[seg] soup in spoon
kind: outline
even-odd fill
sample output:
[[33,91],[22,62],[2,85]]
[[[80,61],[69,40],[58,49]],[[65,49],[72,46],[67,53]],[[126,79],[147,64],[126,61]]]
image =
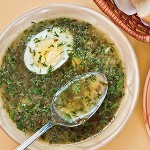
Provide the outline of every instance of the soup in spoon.
[[77,76],[73,81],[68,83],[67,85],[63,87],[57,92],[53,102],[52,101],[53,108],[57,115],[61,118],[67,122],[71,124],[79,124],[80,120],[82,123],[84,118],[85,120],[89,118],[99,107],[102,102],[102,98],[104,99],[105,94],[106,96],[107,86],[107,81],[105,77],[101,74],[98,72],[91,72],[89,73]]

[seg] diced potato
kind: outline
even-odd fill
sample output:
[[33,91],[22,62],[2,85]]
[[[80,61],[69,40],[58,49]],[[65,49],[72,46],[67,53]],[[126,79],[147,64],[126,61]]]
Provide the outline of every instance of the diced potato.
[[74,67],[82,62],[81,59],[77,58],[73,58],[72,61],[72,66]]

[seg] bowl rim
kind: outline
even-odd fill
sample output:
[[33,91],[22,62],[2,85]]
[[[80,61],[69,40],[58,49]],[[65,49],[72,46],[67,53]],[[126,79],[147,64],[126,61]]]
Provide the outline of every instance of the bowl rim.
[[[120,37],[122,38],[129,48],[132,56],[134,57],[135,69],[137,73],[136,76],[137,86],[135,92],[136,93],[134,97],[134,101],[136,102],[131,104],[130,110],[122,123],[118,129],[114,132],[105,140],[101,143],[101,147],[102,147],[108,143],[118,135],[124,128],[127,122],[131,116],[137,103],[139,95],[140,87],[140,80],[139,67],[136,55],[134,50],[130,42],[123,32],[109,19],[101,13],[91,8],[84,6],[76,4],[70,3],[51,3],[46,5],[45,5],[38,7],[37,7],[26,12],[22,14],[17,17],[9,24],[0,32],[0,39],[2,39],[4,34],[8,31],[11,27],[12,26],[19,21],[20,21],[25,18],[23,17],[28,17],[29,14],[34,12],[35,11],[39,10],[46,9],[53,6],[58,6],[66,7],[64,6],[71,7],[81,9],[82,9],[84,13],[84,11],[92,12],[94,14],[98,15],[106,21],[118,32]],[[0,123],[0,128],[15,142],[19,144],[20,144],[17,140],[13,138],[13,135],[9,134],[8,131],[1,126],[1,121]],[[82,142],[81,140],[80,142],[68,144],[64,144],[67,145],[75,145]],[[83,142],[85,141],[87,140],[83,140]],[[90,140],[90,138],[87,139]],[[29,148],[30,150],[30,147]]]

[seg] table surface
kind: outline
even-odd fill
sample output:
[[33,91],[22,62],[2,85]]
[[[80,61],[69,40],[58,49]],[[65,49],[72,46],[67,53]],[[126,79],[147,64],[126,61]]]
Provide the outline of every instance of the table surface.
[[[139,97],[138,102],[134,111],[128,122],[124,128],[119,134],[119,135],[110,142],[105,146],[101,149],[104,150],[136,150],[150,150],[150,139],[147,134],[144,123],[143,119],[142,108],[142,97],[144,84],[146,77],[148,71],[150,67],[150,44],[143,43],[136,40],[129,36],[127,36],[133,47],[137,56],[138,62],[139,62],[140,76],[141,85],[140,88],[140,93]],[[48,4],[53,3],[71,3],[85,6],[91,8],[100,12],[100,11],[97,6],[96,6],[92,0],[40,0],[0,0],[0,32],[2,32],[7,25],[11,22],[17,17],[26,12],[34,8]],[[11,150],[15,149],[18,145],[0,128],[0,150]]]

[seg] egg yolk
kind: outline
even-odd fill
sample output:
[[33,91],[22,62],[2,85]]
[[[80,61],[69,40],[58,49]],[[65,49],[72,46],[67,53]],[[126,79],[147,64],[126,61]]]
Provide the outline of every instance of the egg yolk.
[[39,42],[33,53],[33,60],[35,65],[42,68],[42,67],[53,66],[54,66],[62,59],[63,55],[62,56],[63,52],[63,47],[59,45],[58,39],[45,38],[45,39]]

